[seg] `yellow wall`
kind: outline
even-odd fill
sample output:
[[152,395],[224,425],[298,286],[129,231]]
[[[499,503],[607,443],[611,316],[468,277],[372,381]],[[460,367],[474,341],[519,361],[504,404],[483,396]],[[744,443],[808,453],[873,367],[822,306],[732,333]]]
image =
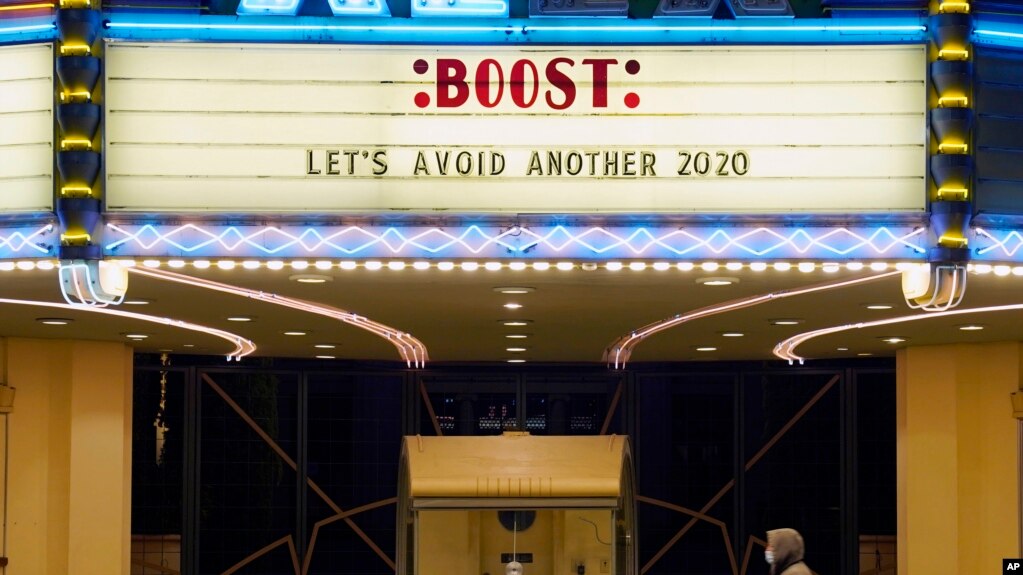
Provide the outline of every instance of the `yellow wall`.
[[8,338],[0,352],[9,384],[18,389],[13,412],[9,415],[8,552],[10,563],[4,575],[66,574],[80,575],[129,573],[132,349],[119,343]]
[[1017,426],[1009,396],[1020,388],[1023,345],[1011,343],[914,347],[901,350],[897,356],[898,573],[903,574],[953,575],[988,572],[1003,558],[1019,556],[1017,461]]

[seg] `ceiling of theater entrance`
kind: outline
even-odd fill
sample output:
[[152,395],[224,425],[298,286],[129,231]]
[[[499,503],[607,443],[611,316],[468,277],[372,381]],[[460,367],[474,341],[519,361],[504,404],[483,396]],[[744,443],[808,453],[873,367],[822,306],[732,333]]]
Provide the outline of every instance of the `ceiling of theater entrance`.
[[[331,277],[326,283],[310,284],[294,281],[295,270],[183,269],[183,273],[265,292],[298,298],[353,312],[414,335],[428,347],[430,361],[601,362],[604,349],[615,340],[653,322],[734,299],[875,274],[869,270],[802,273],[794,267],[790,271],[703,270],[633,270],[581,269],[577,263],[574,269],[475,271],[402,269],[308,270],[301,272]],[[774,344],[796,334],[820,328],[924,313],[906,307],[898,275],[869,283],[780,299],[687,322],[650,337],[635,349],[631,362],[771,359]],[[258,346],[256,355],[300,357],[333,356],[338,359],[399,360],[394,347],[381,338],[329,318],[232,295],[132,274],[128,298],[149,302],[121,308],[216,327],[247,337]],[[1023,338],[1019,310],[968,314],[850,330],[810,340],[796,351],[809,358],[892,356],[897,348],[908,345],[1014,340]],[[69,310],[2,304],[0,336],[126,340],[127,334],[143,334],[149,337],[132,343],[138,351],[219,355],[229,352],[231,346],[214,337],[159,324]],[[1019,303],[1022,277],[971,274],[962,309]],[[0,278],[0,297],[62,302],[55,271],[6,271]],[[56,316],[75,320],[67,326],[44,325],[37,319]],[[700,281],[711,276],[738,279],[732,285],[712,286]],[[494,289],[509,286],[533,288],[526,294],[511,295]],[[502,323],[509,319],[529,320],[525,326],[509,327]],[[798,320],[795,325],[773,325],[778,318]],[[869,304],[888,304],[892,309],[867,309]],[[251,322],[231,322],[227,317],[251,317]],[[971,323],[984,327],[979,330],[960,330]],[[511,302],[523,306],[517,309],[503,307]],[[907,340],[888,343],[889,336]],[[285,335],[291,330],[307,335]]]

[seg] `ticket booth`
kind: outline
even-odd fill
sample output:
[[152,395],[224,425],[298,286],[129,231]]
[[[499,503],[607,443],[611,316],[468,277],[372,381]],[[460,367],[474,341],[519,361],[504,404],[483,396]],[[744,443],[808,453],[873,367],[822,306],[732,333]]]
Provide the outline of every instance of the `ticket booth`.
[[503,575],[516,572],[525,575],[637,575],[633,464],[627,436],[532,436],[527,433],[510,432],[500,436],[466,437],[405,437],[399,467],[399,491],[397,537],[397,574],[402,575]]

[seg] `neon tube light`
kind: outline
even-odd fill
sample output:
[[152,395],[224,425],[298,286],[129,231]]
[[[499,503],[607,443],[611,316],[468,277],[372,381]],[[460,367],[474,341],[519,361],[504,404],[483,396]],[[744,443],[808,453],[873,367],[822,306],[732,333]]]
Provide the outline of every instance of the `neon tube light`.
[[603,360],[607,363],[612,364],[614,369],[622,369],[630,358],[635,348],[645,339],[655,334],[692,320],[746,308],[777,300],[806,294],[851,286],[874,281],[901,274],[898,270],[884,273],[857,278],[816,284],[802,288],[797,288],[742,298],[698,309],[647,325],[617,339],[604,349]]
[[[804,20],[797,25],[788,20],[776,23],[737,24],[701,25],[660,20],[638,23],[619,24],[595,18],[558,18],[539,23],[536,19],[495,19],[464,25],[454,16],[420,19],[421,23],[409,24],[404,19],[382,19],[367,17],[361,21],[340,23],[334,18],[304,16],[296,17],[151,16],[110,14],[107,37],[135,40],[274,41],[404,42],[422,44],[433,42],[493,42],[591,44],[596,43],[704,43],[711,39],[725,43],[921,43],[927,41],[925,20],[921,18],[885,19],[882,24],[866,19],[838,23],[827,19]],[[507,4],[502,0],[489,0],[488,11]],[[448,14],[456,10],[447,6],[435,10]],[[413,0],[413,10],[421,9],[422,0]],[[444,36],[459,33],[458,39]]]
[[460,230],[435,227],[364,227],[204,226],[189,224],[178,226],[130,225],[107,223],[107,237],[115,238],[103,247],[110,256],[155,255],[154,250],[167,250],[169,255],[240,255],[304,257],[366,256],[387,257],[414,255],[484,255],[505,256],[509,253],[533,257],[571,256],[582,257],[736,257],[740,258],[819,257],[867,257],[891,254],[904,248],[921,258],[927,250],[920,242],[927,229],[922,227],[895,229],[887,228],[758,228],[598,227],[544,227],[514,226],[510,228],[469,226]]
[[329,306],[325,306],[302,300],[239,287],[177,273],[147,268],[131,267],[128,272],[154,278],[241,296],[272,304],[332,318],[374,334],[386,340],[396,347],[408,367],[423,367],[428,357],[425,345],[413,336],[354,313]]
[[10,5],[0,6],[0,12],[11,11],[26,11],[33,10],[50,9],[54,8],[54,3],[34,3],[32,4]]
[[52,246],[47,246],[41,242],[44,235],[54,232],[55,228],[53,224],[47,224],[30,232],[14,231],[5,236],[0,229],[0,251],[7,249],[14,253],[24,250],[32,250],[40,254],[49,255],[52,253]]
[[907,316],[829,327],[802,333],[779,342],[774,349],[774,355],[791,363],[795,361],[802,363],[806,358],[795,354],[795,349],[802,343],[821,336],[844,331],[888,325],[935,318],[968,314],[1023,310],[1023,303],[975,308],[957,309],[945,311],[939,311]]
[[39,32],[56,30],[55,24],[40,24],[36,25],[8,26],[0,26],[0,35],[9,34],[13,35],[18,34],[22,34],[32,32]]
[[62,303],[0,298],[0,304],[24,305],[53,308],[80,312],[97,313],[149,322],[207,334],[223,339],[236,347],[226,355],[229,362],[232,359],[238,360],[254,352],[257,348],[252,341],[227,331],[174,319],[107,308],[91,307]]

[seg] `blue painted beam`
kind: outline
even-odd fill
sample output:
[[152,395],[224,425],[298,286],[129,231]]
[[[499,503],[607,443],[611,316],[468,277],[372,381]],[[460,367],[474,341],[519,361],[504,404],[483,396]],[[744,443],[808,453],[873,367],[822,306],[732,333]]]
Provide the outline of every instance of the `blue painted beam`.
[[303,17],[272,17],[108,14],[106,37],[113,39],[140,41],[277,42],[429,44],[629,44],[633,45],[650,44],[890,44],[927,42],[926,18],[850,19],[839,21],[820,19],[691,21],[649,20],[608,21],[589,18],[509,19],[431,19],[427,21],[400,18],[378,19]]

